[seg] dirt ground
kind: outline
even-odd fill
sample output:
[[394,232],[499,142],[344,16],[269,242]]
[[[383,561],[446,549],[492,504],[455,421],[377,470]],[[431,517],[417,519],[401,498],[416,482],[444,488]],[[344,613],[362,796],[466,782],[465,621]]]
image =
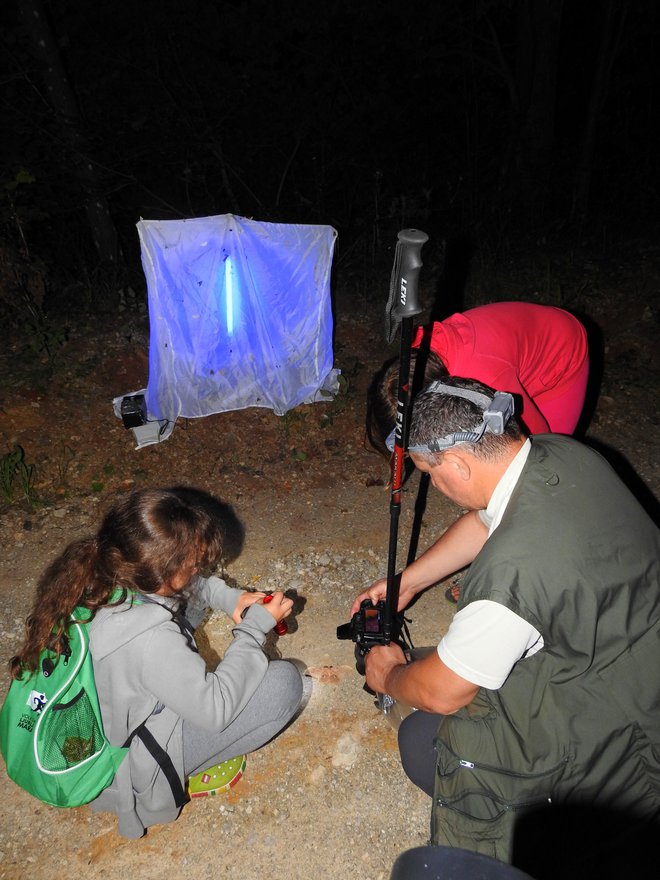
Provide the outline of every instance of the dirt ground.
[[[353,664],[352,644],[335,639],[336,626],[346,621],[353,596],[386,570],[389,505],[386,465],[364,446],[364,397],[370,376],[383,359],[397,351],[384,345],[382,316],[389,278],[383,278],[383,297],[338,295],[335,305],[335,362],[343,376],[341,393],[331,402],[300,407],[280,419],[268,410],[253,409],[178,423],[169,441],[136,451],[132,436],[113,415],[111,399],[146,385],[148,334],[146,319],[132,312],[76,329],[57,352],[54,363],[25,356],[23,343],[13,340],[0,351],[0,455],[20,444],[33,471],[32,501],[0,499],[0,694],[8,685],[6,662],[19,643],[36,582],[45,565],[68,541],[94,530],[104,509],[135,486],[185,483],[207,489],[233,505],[246,530],[242,554],[227,564],[225,575],[243,587],[295,589],[300,597],[291,633],[268,644],[270,654],[295,659],[313,682],[311,699],[298,720],[275,741],[249,757],[245,777],[228,795],[188,803],[176,824],[156,827],[138,842],[118,837],[114,816],[93,814],[88,806],[64,811],[45,806],[17,788],[0,769],[0,878],[7,880],[37,876],[48,878],[160,878],[170,873],[200,877],[287,878],[291,880],[361,877],[386,880],[399,852],[427,842],[430,802],[406,780],[399,766],[395,732],[375,706]],[[657,249],[638,248],[626,264],[604,271],[597,261],[585,261],[572,279],[579,307],[602,342],[603,376],[587,439],[606,452],[650,507],[660,486],[657,461],[658,293]],[[426,593],[411,611],[414,644],[435,644],[451,622],[453,607],[443,598],[447,584]],[[456,508],[431,491],[422,522],[418,549],[424,549],[457,516]],[[224,618],[213,616],[204,625],[201,642],[210,659],[221,655],[231,633]],[[407,556],[417,485],[413,477],[403,493],[399,561]],[[502,279],[487,295],[475,290],[468,305],[511,297],[516,279]],[[525,298],[560,305],[555,294],[538,293],[533,281]]]

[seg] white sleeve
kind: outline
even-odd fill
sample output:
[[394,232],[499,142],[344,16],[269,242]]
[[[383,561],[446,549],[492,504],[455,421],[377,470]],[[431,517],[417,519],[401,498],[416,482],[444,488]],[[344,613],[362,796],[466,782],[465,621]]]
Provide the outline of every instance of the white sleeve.
[[438,654],[443,663],[461,677],[481,687],[496,690],[502,686],[514,665],[524,654],[531,655],[543,646],[542,636],[533,626],[502,604],[488,600],[479,600],[471,603],[456,613],[447,633],[438,646]]

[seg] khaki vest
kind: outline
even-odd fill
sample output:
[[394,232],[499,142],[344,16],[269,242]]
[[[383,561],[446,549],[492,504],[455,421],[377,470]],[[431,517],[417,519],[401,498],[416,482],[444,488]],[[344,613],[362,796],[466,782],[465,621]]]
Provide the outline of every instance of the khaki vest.
[[660,535],[651,520],[601,457],[574,440],[554,434],[534,438],[530,455],[501,523],[473,563],[462,585],[459,608],[481,598],[499,602],[533,624],[543,636],[544,647],[528,659],[520,659],[499,691],[481,689],[471,704],[441,722],[436,742],[437,768],[431,831],[433,844],[458,846],[510,862],[516,821],[524,812],[547,805],[583,803],[631,810],[641,817],[657,817],[660,812]]

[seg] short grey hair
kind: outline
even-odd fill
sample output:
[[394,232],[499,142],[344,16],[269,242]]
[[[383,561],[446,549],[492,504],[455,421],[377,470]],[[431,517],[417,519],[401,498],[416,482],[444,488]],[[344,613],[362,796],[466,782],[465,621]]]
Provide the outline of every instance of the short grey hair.
[[[413,404],[409,435],[409,447],[424,446],[433,441],[455,433],[473,431],[482,423],[484,410],[477,403],[463,397],[452,395],[446,390],[434,391],[428,385],[416,398]],[[503,433],[499,436],[486,431],[478,442],[461,441],[455,446],[483,460],[497,460],[504,454],[510,443],[521,439],[522,433],[517,419],[513,415],[507,423]],[[496,390],[475,380],[456,377],[448,377],[442,380],[442,385],[476,392],[492,398]],[[438,464],[444,452],[417,452],[419,458],[431,465]]]

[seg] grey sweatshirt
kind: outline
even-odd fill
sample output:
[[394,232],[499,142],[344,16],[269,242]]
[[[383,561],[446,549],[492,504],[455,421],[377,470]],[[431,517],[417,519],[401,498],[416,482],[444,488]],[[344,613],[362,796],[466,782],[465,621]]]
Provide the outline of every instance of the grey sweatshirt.
[[[268,660],[262,648],[268,631],[274,626],[274,617],[260,604],[251,605],[242,623],[233,629],[234,638],[215,670],[207,672],[205,661],[190,646],[168,609],[178,607],[179,597],[139,596],[136,602],[100,609],[90,625],[90,647],[105,733],[112,745],[122,746],[130,734],[148,717],[147,728],[169,755],[184,786],[182,728],[183,720],[210,731],[220,731],[236,718],[251,698],[266,673]],[[114,812],[119,818],[119,833],[126,837],[141,837],[149,825],[173,821],[178,815],[169,783],[142,741],[135,738],[111,785],[92,804],[93,810]],[[218,577],[198,578],[184,591],[189,604],[185,614],[193,626],[198,626],[207,608],[232,613],[242,592],[229,587]]]

